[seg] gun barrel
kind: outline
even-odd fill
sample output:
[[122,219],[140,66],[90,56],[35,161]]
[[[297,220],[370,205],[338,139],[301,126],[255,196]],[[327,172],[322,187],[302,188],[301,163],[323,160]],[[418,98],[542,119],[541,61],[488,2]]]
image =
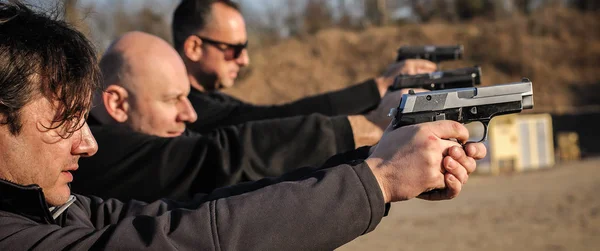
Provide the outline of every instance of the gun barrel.
[[455,60],[461,59],[463,55],[464,49],[463,45],[447,46],[443,46],[428,45],[424,46],[404,46],[398,49],[398,55],[396,61],[400,61],[408,59],[425,59],[434,62],[438,63],[442,61]]
[[394,83],[390,89],[395,90],[406,88],[422,88],[432,90],[438,90],[451,88],[472,87],[481,84],[481,67],[477,66],[473,67],[462,68],[445,71],[439,71],[426,74],[408,75],[401,75],[397,76]]

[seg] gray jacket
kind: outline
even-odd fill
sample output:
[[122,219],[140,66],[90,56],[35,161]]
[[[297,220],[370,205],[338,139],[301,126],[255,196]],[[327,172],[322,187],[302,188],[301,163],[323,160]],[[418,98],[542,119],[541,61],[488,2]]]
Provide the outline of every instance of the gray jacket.
[[302,168],[281,177],[240,184],[235,186],[218,189],[209,194],[199,194],[192,200],[186,203],[163,200],[148,204],[137,201],[122,202],[117,200],[75,195],[76,200],[63,212],[54,219],[45,201],[42,189],[35,185],[23,186],[0,180],[0,250],[79,250],[98,249],[123,250],[332,250],[374,229],[384,215],[384,201],[376,179],[367,165],[362,161],[351,161],[350,163],[319,169]]

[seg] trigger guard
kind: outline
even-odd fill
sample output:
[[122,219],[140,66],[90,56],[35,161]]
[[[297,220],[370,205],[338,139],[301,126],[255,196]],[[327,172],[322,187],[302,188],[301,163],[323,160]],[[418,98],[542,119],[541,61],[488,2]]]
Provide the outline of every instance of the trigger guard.
[[488,131],[489,121],[483,122],[485,121],[481,121],[482,124],[484,129],[483,136],[481,140],[477,141],[468,141],[463,144],[463,145],[469,143],[481,143],[487,140],[488,136]]

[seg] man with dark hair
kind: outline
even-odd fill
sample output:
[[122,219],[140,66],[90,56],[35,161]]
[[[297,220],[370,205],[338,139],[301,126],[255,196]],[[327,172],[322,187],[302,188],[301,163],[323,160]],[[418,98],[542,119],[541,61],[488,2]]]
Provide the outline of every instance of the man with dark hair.
[[[209,194],[199,194],[191,201],[186,203],[163,200],[148,204],[135,201],[123,202],[71,194],[68,185],[77,166],[78,158],[93,155],[98,148],[84,120],[99,73],[93,49],[85,38],[62,22],[52,20],[18,3],[0,3],[0,95],[0,250],[66,250],[114,249],[125,250],[149,249],[155,250],[330,250],[374,229],[385,214],[385,203],[405,200],[417,197],[434,200],[454,198],[475,168],[474,159],[466,156],[462,146],[443,138],[467,139],[469,132],[461,125],[451,121],[429,123],[388,131],[366,160],[334,163],[320,169],[301,169],[280,177],[219,189]],[[477,159],[486,156],[483,144],[467,144],[463,148]]]
[[409,60],[391,65],[385,73],[378,77],[342,90],[306,98],[285,105],[259,106],[249,104],[219,92],[219,89],[233,86],[239,70],[250,63],[247,51],[248,41],[244,20],[236,4],[228,0],[183,0],[174,12],[172,26],[174,46],[184,60],[192,88],[189,98],[195,109],[200,112],[196,121],[190,125],[191,129],[201,132],[207,131],[219,126],[240,124],[248,121],[277,118],[318,113],[329,116],[362,114],[376,108],[397,74],[413,74],[431,72],[436,69],[436,64],[423,60]]
[[[1,3],[0,8],[0,88],[0,124],[4,132],[0,140],[0,177],[5,180],[22,183],[36,183],[43,188],[48,203],[52,205],[61,205],[72,199],[67,183],[72,181],[71,171],[76,170],[79,157],[93,155],[96,151],[96,143],[84,121],[92,101],[91,91],[97,87],[100,75],[95,58],[95,52],[89,42],[79,33],[74,32],[62,22],[50,22],[44,17],[34,14],[24,6]],[[24,32],[24,27],[36,27],[35,31]],[[5,196],[5,191],[0,188],[0,195]],[[44,46],[39,45],[43,40]],[[35,188],[28,189],[36,192]],[[72,39],[63,39],[67,36]],[[41,163],[44,167],[38,168]]]

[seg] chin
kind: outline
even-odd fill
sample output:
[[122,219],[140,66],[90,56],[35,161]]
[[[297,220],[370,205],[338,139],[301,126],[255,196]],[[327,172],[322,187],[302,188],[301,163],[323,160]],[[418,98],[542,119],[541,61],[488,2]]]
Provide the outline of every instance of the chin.
[[227,79],[229,80],[221,81],[217,86],[217,88],[220,89],[225,89],[233,87],[235,82],[234,79]]
[[52,190],[45,193],[45,197],[48,204],[52,206],[60,206],[66,203],[70,197],[71,193],[69,186],[65,185],[59,188],[53,189]]

